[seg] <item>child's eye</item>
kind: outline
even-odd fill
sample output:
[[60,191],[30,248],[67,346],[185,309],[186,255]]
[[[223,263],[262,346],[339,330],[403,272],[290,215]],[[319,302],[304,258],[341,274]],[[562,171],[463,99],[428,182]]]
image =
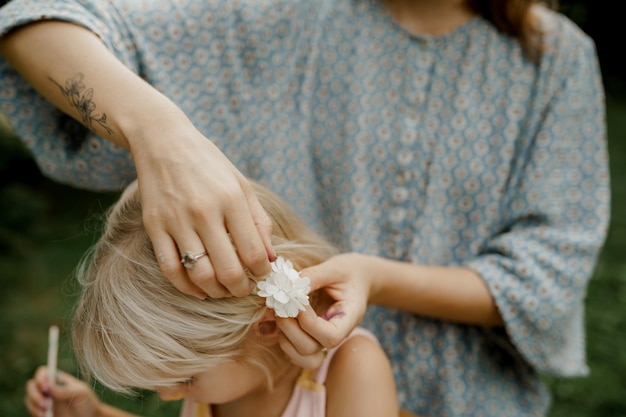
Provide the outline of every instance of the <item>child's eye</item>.
[[181,382],[181,386],[182,385],[186,387],[187,387],[192,385],[194,381],[194,377],[191,377]]

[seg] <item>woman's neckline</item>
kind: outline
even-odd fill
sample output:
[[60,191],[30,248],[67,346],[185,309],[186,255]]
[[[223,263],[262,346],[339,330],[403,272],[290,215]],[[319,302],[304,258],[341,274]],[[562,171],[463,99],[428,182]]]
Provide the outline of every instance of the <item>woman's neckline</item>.
[[401,24],[390,12],[385,6],[381,0],[370,0],[372,7],[382,18],[388,26],[395,28],[395,30],[406,35],[407,37],[422,41],[429,43],[440,43],[455,37],[459,34],[465,33],[472,27],[481,21],[482,21],[482,17],[478,14],[469,15],[466,19],[460,21],[458,25],[452,27],[448,30],[445,30],[438,33],[421,32],[413,31]]

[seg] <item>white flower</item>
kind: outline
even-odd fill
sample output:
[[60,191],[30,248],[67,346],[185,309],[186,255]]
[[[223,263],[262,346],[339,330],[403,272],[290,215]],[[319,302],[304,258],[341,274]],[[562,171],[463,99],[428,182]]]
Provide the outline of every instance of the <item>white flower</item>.
[[264,281],[257,282],[258,295],[262,297],[266,297],[266,306],[273,309],[277,317],[296,317],[300,311],[304,311],[309,302],[308,294],[310,291],[310,279],[307,277],[300,277],[299,273],[293,267],[292,262],[280,256],[275,261],[271,263],[272,271]]

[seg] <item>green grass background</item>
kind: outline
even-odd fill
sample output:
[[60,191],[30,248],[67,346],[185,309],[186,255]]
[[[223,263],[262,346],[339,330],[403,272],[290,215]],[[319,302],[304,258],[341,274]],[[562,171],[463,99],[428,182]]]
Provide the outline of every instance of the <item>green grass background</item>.
[[[78,290],[72,281],[73,270],[82,254],[97,236],[101,212],[118,196],[114,193],[96,194],[58,185],[42,177],[28,154],[24,151],[16,137],[0,124],[0,417],[27,417],[23,402],[25,382],[46,359],[47,331],[51,324],[60,325],[62,334],[58,367],[70,373],[76,373],[76,365],[69,346],[68,319]],[[626,140],[626,101],[608,100],[609,145],[612,183],[612,218],[609,235],[590,285],[587,304],[588,355],[591,372],[589,377],[564,380],[547,380],[554,394],[554,405],[549,417],[626,417]],[[163,404],[153,393],[141,392],[137,398],[121,397],[96,386],[97,393],[105,400],[129,411],[148,416],[176,416],[177,404]]]

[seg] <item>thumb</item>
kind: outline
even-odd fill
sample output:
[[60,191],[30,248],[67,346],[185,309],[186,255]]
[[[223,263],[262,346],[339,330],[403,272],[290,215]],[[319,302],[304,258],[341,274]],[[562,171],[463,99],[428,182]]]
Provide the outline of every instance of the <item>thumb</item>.
[[324,346],[330,348],[337,346],[351,332],[358,322],[358,316],[352,313],[351,309],[345,303],[337,302],[328,309],[325,315],[321,317],[309,306],[302,312],[298,315],[296,319],[301,328]]
[[322,288],[329,286],[337,281],[336,274],[332,274],[332,269],[328,266],[327,262],[323,262],[323,263],[312,266],[305,268],[300,271],[300,276],[304,277],[308,277],[310,280],[310,291],[313,292]]

